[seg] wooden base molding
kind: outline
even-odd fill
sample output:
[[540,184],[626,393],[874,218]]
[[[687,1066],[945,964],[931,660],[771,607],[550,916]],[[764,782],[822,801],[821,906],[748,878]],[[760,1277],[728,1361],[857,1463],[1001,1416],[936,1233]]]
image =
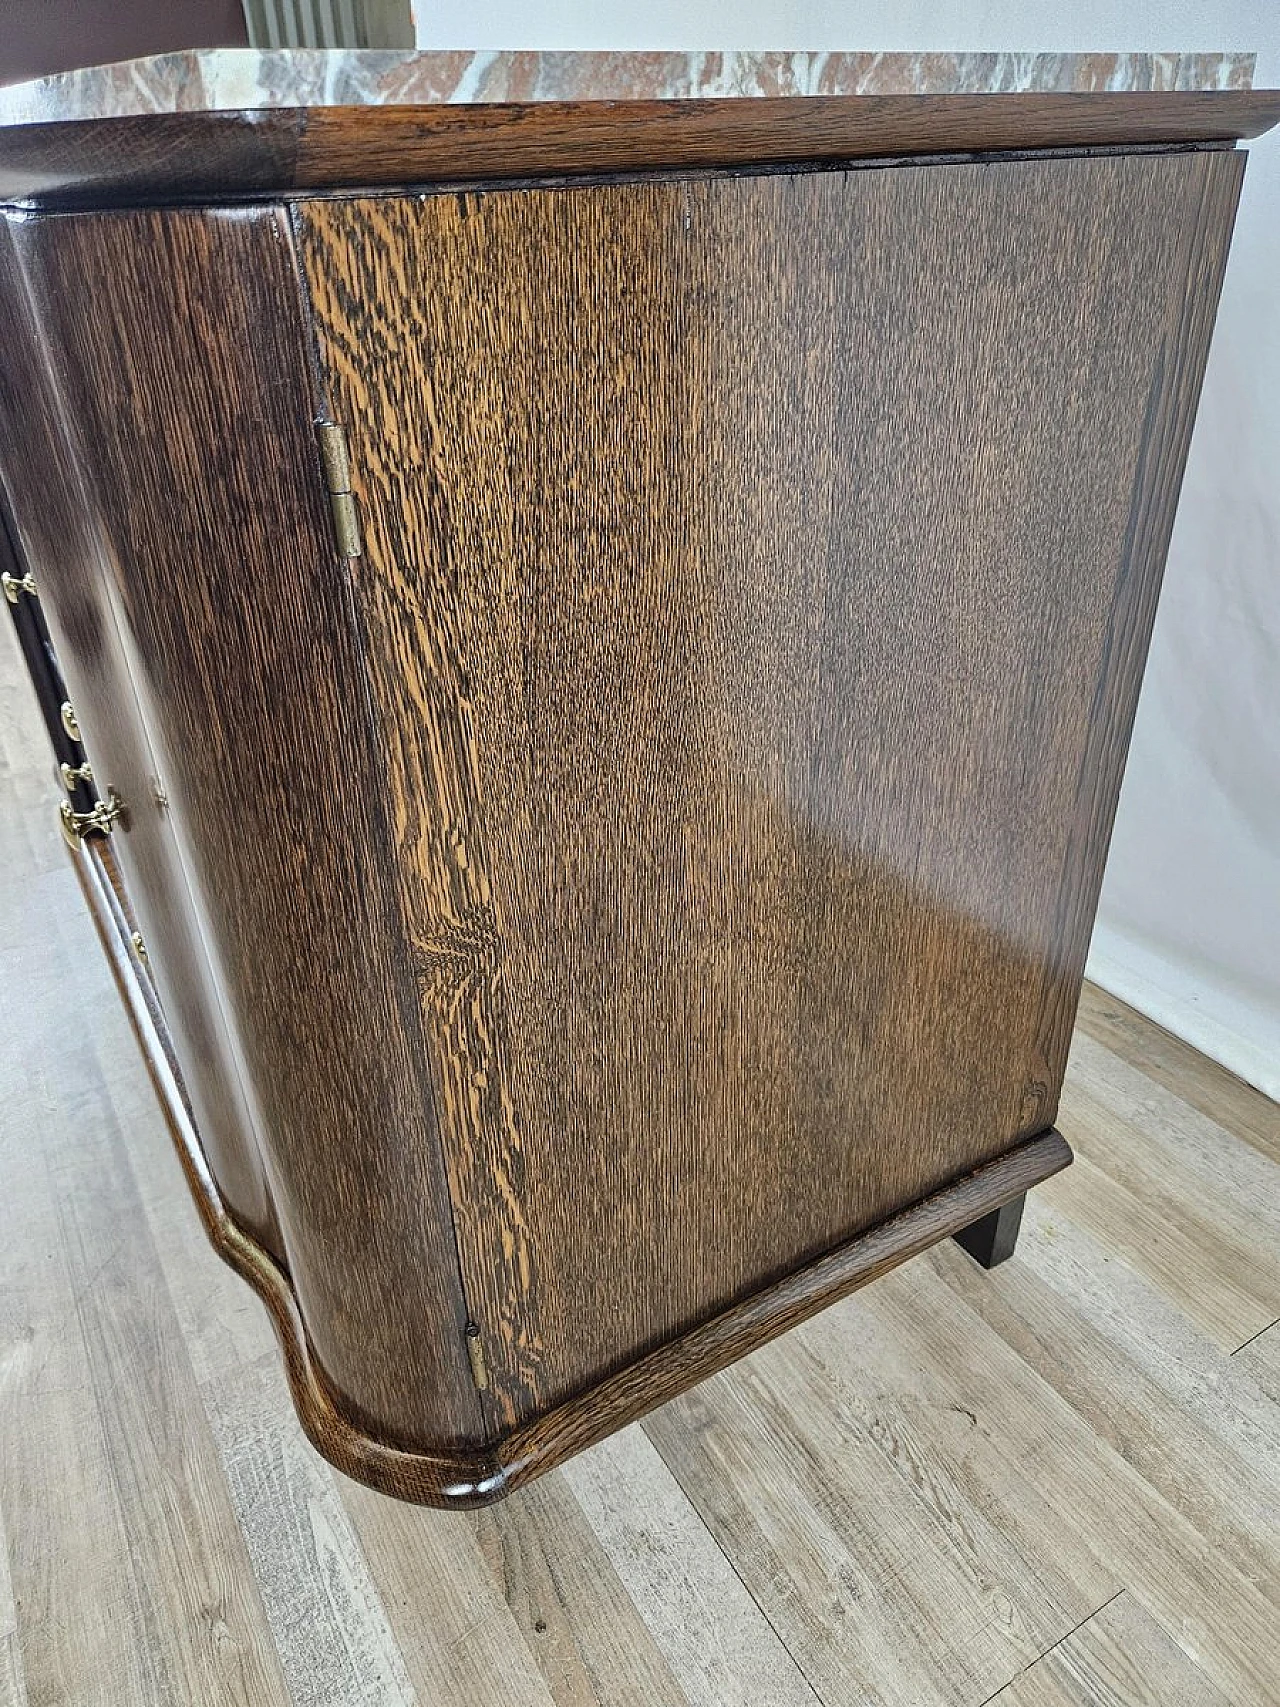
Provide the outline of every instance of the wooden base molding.
[[229,1213],[206,1163],[161,1013],[138,948],[109,847],[92,838],[70,854],[133,1025],[207,1236],[220,1257],[254,1288],[267,1308],[283,1352],[291,1395],[302,1427],[315,1448],[343,1474],[400,1499],[441,1508],[490,1504],[648,1412],[784,1331],[940,1241],[988,1217],[1070,1163],[1073,1155],[1063,1135],[1051,1128],[613,1374],[597,1386],[477,1453],[435,1454],[371,1437],[344,1414],[311,1349],[288,1273]]

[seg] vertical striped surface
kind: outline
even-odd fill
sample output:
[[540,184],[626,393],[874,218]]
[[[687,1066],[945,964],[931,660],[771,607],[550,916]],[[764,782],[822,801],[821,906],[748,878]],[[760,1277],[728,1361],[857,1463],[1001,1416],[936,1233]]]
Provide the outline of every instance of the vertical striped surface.
[[403,1507],[334,1475],[301,1440],[264,1312],[206,1246],[53,821],[57,796],[36,711],[6,622],[0,625],[0,974],[5,1014],[0,1096],[0,1705],[99,1707],[760,1707],[1275,1707],[1280,1660],[1280,1109],[1110,999],[1086,991],[1060,1117],[1080,1159],[1033,1195],[1016,1257],[987,1275],[949,1244],[903,1268],[495,1508],[468,1515]]

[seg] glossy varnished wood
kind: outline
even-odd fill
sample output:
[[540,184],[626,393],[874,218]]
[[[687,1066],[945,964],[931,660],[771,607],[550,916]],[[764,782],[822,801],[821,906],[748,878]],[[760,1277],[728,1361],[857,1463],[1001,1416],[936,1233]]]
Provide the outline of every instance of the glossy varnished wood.
[[[1169,305],[1170,318],[1154,342],[1150,382],[1144,396],[1132,503],[1125,521],[1123,553],[1111,591],[1112,603],[1100,674],[1088,713],[1070,804],[1069,832],[1060,842],[1060,874],[1053,955],[1045,964],[1037,1020],[1037,1046],[1056,1084],[1065,1065],[1126,755],[1213,325],[1244,161],[1237,157],[1234,181],[1231,161],[1208,169],[1202,195],[1192,192],[1177,218],[1180,241],[1180,296]],[[1154,227],[1148,237],[1158,247],[1162,235]]]
[[[51,359],[44,389],[62,403],[61,442],[76,452],[72,527],[93,529],[94,553],[64,552],[51,536],[32,554],[60,617],[69,670],[91,690],[92,749],[130,808],[117,838],[127,870],[133,844],[173,837],[211,966],[205,976],[226,1029],[227,1067],[251,1107],[283,1260],[306,1320],[308,1343],[356,1427],[451,1448],[483,1433],[467,1358],[448,1200],[381,807],[382,783],[349,613],[346,568],[334,545],[315,451],[307,342],[287,231],[276,211],[61,217],[19,224],[13,233]],[[164,939],[149,944],[165,1004],[189,968],[171,964]],[[56,514],[29,483],[22,506],[35,528],[52,528]],[[166,805],[132,756],[144,740]],[[113,720],[141,732],[133,745],[108,741]],[[78,611],[104,612],[96,626],[75,627]]]
[[293,191],[670,168],[701,168],[944,153],[1226,142],[1256,135],[1280,120],[1280,91],[1237,90],[1159,93],[1022,93],[991,95],[807,97],[263,110],[151,115],[0,128],[0,198],[50,206],[101,206],[126,201],[275,194]]
[[[1131,1211],[1104,1226],[1078,1166],[1031,1194],[1015,1260],[989,1275],[948,1243],[936,1247],[496,1506],[475,1513],[435,1512],[379,1497],[324,1465],[296,1428],[266,1312],[209,1251],[61,843],[49,838],[47,763],[35,704],[0,623],[0,868],[22,876],[0,887],[0,984],[10,998],[0,1062],[0,1534],[0,1699],[94,1707],[297,1707],[730,1707],[841,1707],[865,1699],[914,1707],[1084,1707],[1151,1700],[1161,1707],[1273,1707],[1280,1660],[1280,1324],[1258,1333],[1258,1305],[1280,1315],[1275,1273],[1280,1109],[1099,991],[1086,992],[1061,1118]],[[1236,1297],[1235,1338],[1207,1337],[1191,1305],[1213,1276]],[[1171,1232],[1187,1236],[1193,1264],[1169,1292],[1157,1259]]]
[[[115,787],[130,806],[129,833],[121,838],[122,861],[146,937],[155,951],[157,975],[173,1034],[187,1067],[188,1086],[209,1156],[228,1201],[246,1229],[279,1255],[282,1249],[262,1170],[254,1121],[239,1077],[207,952],[192,910],[188,874],[170,822],[155,807],[153,790],[160,766],[146,730],[115,606],[116,548],[104,531],[71,422],[31,307],[8,225],[0,229],[0,285],[9,327],[0,368],[0,472],[11,500],[14,531],[23,566],[34,569],[42,602],[100,786]],[[59,793],[50,790],[49,826],[55,825]]]
[[519,1430],[508,1431],[492,1449],[443,1452],[399,1447],[355,1427],[315,1361],[289,1276],[229,1215],[204,1157],[167,1030],[146,968],[137,956],[109,847],[92,840],[74,856],[78,877],[131,1019],[207,1235],[223,1259],[253,1286],[269,1310],[281,1347],[297,1413],[313,1444],[345,1474],[405,1500],[459,1507],[488,1504],[586,1448],[816,1312],[1021,1195],[1070,1163],[1071,1151],[1059,1133],[1050,1130],[713,1319]]
[[494,1427],[512,1429],[1052,1123],[1082,963],[1240,177],[1239,156],[1205,152],[299,204],[295,216],[332,410],[348,427],[367,556],[357,582],[470,1310],[484,1337]]
[[[1114,145],[1222,143],[1268,119],[1265,100],[1015,101],[707,103],[154,119],[34,138],[50,203],[198,198],[225,173],[232,197],[410,181],[643,173],[631,182],[14,218],[4,291],[21,343],[6,383],[37,398],[30,432],[10,406],[0,459],[16,481],[22,552],[38,567],[103,771],[129,803],[119,835],[176,1050],[99,849],[78,857],[214,1244],[268,1301],[309,1436],[349,1473],[409,1499],[468,1505],[499,1496],[926,1246],[994,1213],[1070,1158],[1050,1124],[1243,162],[1227,147],[1107,154]],[[347,426],[366,555],[336,554],[312,434],[317,412]],[[1009,148],[1101,153],[909,166],[904,156]],[[30,164],[14,131],[0,136],[0,166]],[[895,162],[840,171],[831,161],[890,153]],[[734,173],[802,158],[829,169]]]

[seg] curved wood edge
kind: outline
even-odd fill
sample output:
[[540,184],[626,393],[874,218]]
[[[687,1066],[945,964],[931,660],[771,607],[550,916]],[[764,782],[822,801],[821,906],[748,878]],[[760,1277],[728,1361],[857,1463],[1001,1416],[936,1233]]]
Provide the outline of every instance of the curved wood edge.
[[141,1047],[206,1234],[218,1254],[255,1289],[268,1310],[282,1350],[293,1403],[305,1433],[320,1454],[346,1475],[405,1501],[441,1507],[479,1506],[499,1499],[837,1300],[982,1217],[1068,1165],[1073,1155],[1063,1136],[1051,1128],[622,1369],[481,1453],[437,1454],[370,1438],[343,1415],[311,1350],[288,1275],[231,1217],[208,1170],[150,979],[134,942],[127,904],[107,843],[91,838],[71,855]]
[[1280,121],[1280,90],[751,97],[660,100],[296,108],[151,114],[0,127],[0,200],[47,208],[81,208],[151,201],[219,198],[652,170],[727,169],[866,159],[1064,149],[1228,144],[1260,134]]
[[291,1395],[301,1426],[313,1445],[333,1465],[355,1479],[409,1501],[440,1506],[482,1504],[504,1491],[505,1481],[497,1458],[436,1455],[418,1450],[404,1450],[371,1438],[349,1422],[333,1398],[310,1346],[287,1271],[230,1215],[206,1162],[154,988],[135,944],[127,900],[108,843],[91,837],[70,854],[142,1052],[207,1237],[218,1255],[256,1291],[267,1309],[283,1353]]
[[1064,1137],[1052,1128],[935,1192],[645,1356],[498,1443],[495,1450],[513,1487],[603,1438],[917,1254],[957,1232],[1069,1165],[1074,1157]]

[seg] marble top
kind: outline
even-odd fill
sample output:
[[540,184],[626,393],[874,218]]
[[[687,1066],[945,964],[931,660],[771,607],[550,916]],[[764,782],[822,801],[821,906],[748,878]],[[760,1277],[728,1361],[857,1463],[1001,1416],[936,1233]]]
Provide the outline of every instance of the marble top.
[[1253,54],[1156,53],[1140,54],[708,52],[576,53],[218,49],[181,52],[71,72],[0,88],[0,123],[17,124],[141,114],[287,107],[817,95],[1225,90],[1251,88],[1255,61]]

